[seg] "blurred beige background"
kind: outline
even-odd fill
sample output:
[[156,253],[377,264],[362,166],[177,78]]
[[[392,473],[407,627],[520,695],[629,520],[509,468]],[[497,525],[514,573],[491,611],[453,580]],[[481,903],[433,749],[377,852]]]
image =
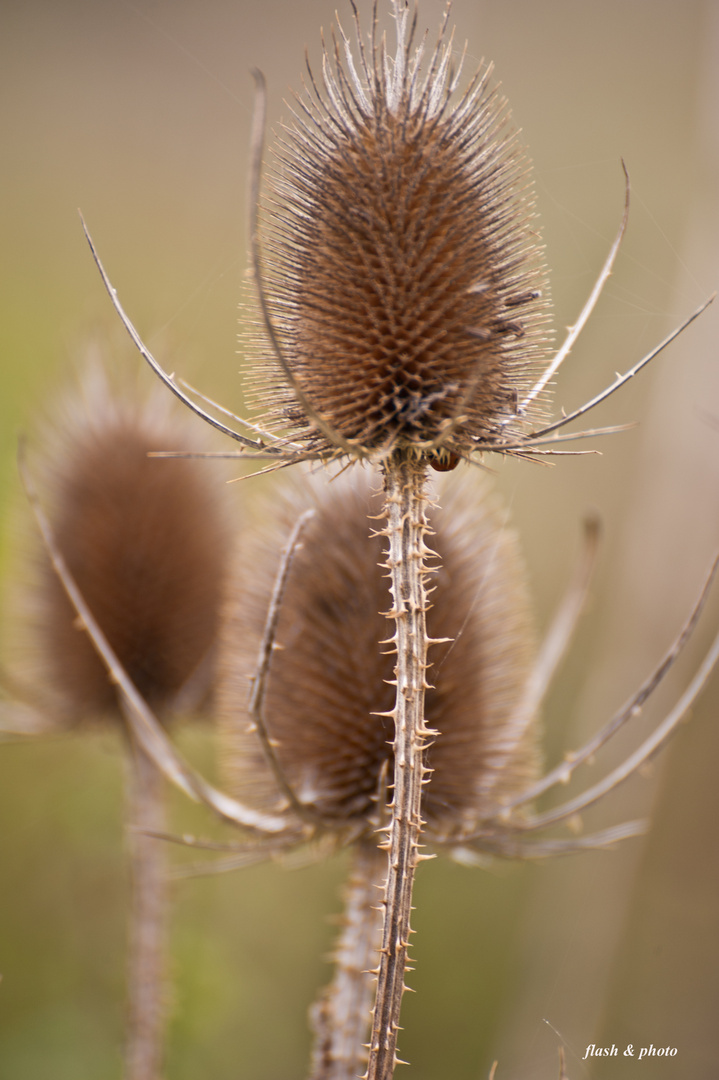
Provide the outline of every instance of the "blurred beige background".
[[[335,0],[209,0],[4,2],[0,8],[0,253],[0,501],[18,503],[14,458],[17,435],[65,383],[91,341],[103,343],[117,365],[135,363],[86,248],[77,215],[80,206],[124,303],[152,349],[232,408],[241,404],[236,310],[245,268],[246,149],[252,101],[251,65],[267,74],[272,122],[287,112],[282,101],[302,80],[304,46],[318,65],[320,32],[333,22]],[[415,994],[406,999],[401,1049],[416,1080],[478,1080],[499,1056],[498,1080],[556,1080],[556,1045],[564,1041],[572,1077],[717,1077],[719,1054],[714,1027],[719,1005],[719,731],[717,680],[653,772],[586,817],[596,827],[652,812],[652,833],[622,849],[539,866],[470,871],[439,860],[424,867],[417,888]],[[595,278],[622,214],[624,157],[632,178],[633,200],[627,240],[598,310],[559,382],[557,405],[570,409],[628,367],[719,285],[719,9],[712,1],[456,0],[452,14],[471,61],[492,59],[533,159],[559,330],[575,317]],[[719,539],[719,309],[711,309],[655,365],[593,416],[597,425],[641,420],[631,431],[601,440],[598,455],[562,460],[554,468],[489,462],[523,538],[541,627],[566,583],[584,511],[598,508],[606,530],[591,608],[546,709],[548,758],[579,742],[624,700],[668,644],[693,600]],[[125,879],[120,822],[120,758],[112,735],[0,746],[0,1076],[9,1080],[120,1076]],[[180,885],[172,933],[176,974],[167,1076],[286,1080],[304,1075],[308,1048],[306,1009],[324,980],[342,863],[294,870],[266,867]],[[579,1061],[591,1042],[678,1047],[670,1063]],[[667,693],[636,736],[679,694],[719,621],[716,598]],[[420,0],[420,23],[435,29],[444,6],[439,0]],[[209,833],[205,820],[177,803],[178,821]],[[188,750],[209,767],[211,747],[193,735]],[[6,529],[3,568],[11,574]],[[358,0],[365,26],[370,4]],[[599,776],[611,753],[589,775]]]

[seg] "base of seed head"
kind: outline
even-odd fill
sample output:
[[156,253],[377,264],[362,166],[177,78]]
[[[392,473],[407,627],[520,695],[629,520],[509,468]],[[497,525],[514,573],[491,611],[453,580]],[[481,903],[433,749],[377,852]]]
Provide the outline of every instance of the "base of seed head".
[[[376,821],[378,792],[391,784],[395,656],[386,642],[391,633],[383,538],[376,534],[383,503],[364,470],[324,485],[310,484],[306,493],[287,497],[274,525],[274,541],[266,537],[243,552],[230,588],[222,639],[218,702],[229,746],[230,771],[242,797],[270,807],[279,797],[247,713],[248,673],[253,671],[282,545],[296,517],[310,504],[315,515],[305,524],[285,587],[262,708],[266,730],[281,768],[298,801],[329,827]],[[427,622],[429,638],[447,640],[431,647],[426,700],[426,726],[439,732],[424,756],[432,775],[422,798],[427,837],[449,837],[474,826],[498,796],[494,762],[504,762],[499,792],[518,792],[534,773],[536,730],[526,732],[518,745],[510,721],[531,661],[531,632],[524,578],[515,540],[481,485],[472,484],[472,502],[455,487],[431,513],[431,545],[439,557]]]

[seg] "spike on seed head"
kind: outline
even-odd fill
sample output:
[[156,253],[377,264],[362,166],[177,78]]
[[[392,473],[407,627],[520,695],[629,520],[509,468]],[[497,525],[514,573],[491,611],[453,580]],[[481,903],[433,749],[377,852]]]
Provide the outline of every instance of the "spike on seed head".
[[[230,540],[230,525],[215,474],[202,462],[190,459],[156,460],[147,456],[151,451],[205,449],[205,443],[163,392],[154,391],[144,402],[136,393],[113,391],[99,366],[86,370],[80,392],[69,396],[57,410],[38,470],[58,547],[85,600],[134,685],[160,714],[199,668],[205,693],[210,672],[205,668],[214,639]],[[117,711],[117,692],[87,635],[79,631],[73,611],[44,551],[39,556],[28,593],[27,660],[50,690],[53,710],[69,724],[88,716]]]
[[[386,582],[381,568],[384,540],[371,532],[369,515],[377,514],[381,500],[362,471],[344,475],[329,485],[306,484],[301,495],[290,488],[271,535],[258,538],[252,551],[245,548],[230,583],[221,642],[218,706],[227,737],[228,773],[245,800],[271,807],[277,791],[257,738],[246,734],[247,675],[255,663],[282,540],[311,497],[315,508],[291,565],[277,628],[281,651],[272,654],[262,715],[284,776],[299,801],[335,827],[365,822],[376,828],[376,801],[383,767],[393,774],[391,755],[394,657],[376,644],[386,636]],[[426,703],[426,727],[440,733],[429,742],[425,760],[433,774],[423,793],[422,812],[429,841],[455,836],[472,827],[500,796],[521,790],[535,771],[535,730],[519,738],[510,721],[530,662],[531,636],[523,573],[515,540],[484,491],[473,485],[467,497],[454,484],[444,488],[442,507],[431,512],[432,544],[441,562],[427,620],[430,637],[452,639],[433,646]]]
[[[423,64],[423,46],[414,47],[407,3],[396,0],[397,54],[388,56],[384,40],[366,52],[358,29],[359,66],[342,31],[344,57],[337,42],[324,51],[320,86],[310,72],[312,92],[297,98],[297,113],[274,159],[272,195],[267,208],[266,281],[269,305],[286,362],[309,404],[345,444],[352,441],[360,457],[409,446],[448,469],[480,443],[506,437],[517,423],[517,402],[526,398],[545,361],[547,305],[545,273],[536,231],[529,164],[510,125],[506,104],[492,84],[490,68],[479,69],[462,95],[456,92],[460,74],[451,72],[452,42],[445,22],[433,52]],[[314,425],[283,380],[270,376],[280,404],[274,415],[315,453],[329,456],[336,448]]]

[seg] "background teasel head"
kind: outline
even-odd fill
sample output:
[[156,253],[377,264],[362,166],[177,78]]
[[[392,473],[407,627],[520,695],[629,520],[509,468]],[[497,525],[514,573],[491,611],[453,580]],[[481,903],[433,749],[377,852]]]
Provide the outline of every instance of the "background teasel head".
[[[537,233],[528,161],[511,126],[506,103],[492,84],[490,67],[479,69],[459,94],[460,70],[445,19],[437,44],[426,58],[405,0],[393,0],[398,39],[395,57],[389,54],[374,25],[369,52],[365,49],[357,15],[357,60],[345,32],[323,56],[321,85],[310,72],[311,91],[298,99],[295,123],[286,130],[272,167],[272,192],[266,208],[264,287],[282,357],[304,399],[343,446],[362,456],[409,446],[440,465],[518,432],[518,413],[543,367],[547,342],[547,285]],[[313,452],[325,456],[337,448],[311,419],[270,360],[271,400],[281,402],[271,417]],[[526,419],[537,419],[536,399]]]
[[[85,372],[81,387],[54,407],[48,434],[31,467],[52,525],[55,542],[90,609],[136,687],[161,715],[187,686],[196,704],[208,689],[220,599],[230,542],[230,524],[217,471],[196,459],[160,460],[147,456],[152,451],[206,448],[205,438],[160,388],[146,395],[111,387],[102,368],[93,365]],[[33,683],[48,692],[47,710],[67,724],[118,709],[117,693],[89,637],[81,628],[44,548],[36,553],[22,601],[25,663]]]
[[[379,512],[382,497],[362,470],[326,485],[312,484],[289,489],[276,512],[272,533],[243,543],[230,585],[221,642],[218,708],[226,735],[228,774],[240,798],[275,811],[283,801],[247,713],[248,695],[281,550],[298,515],[310,506],[314,508],[292,561],[280,611],[262,713],[280,768],[299,802],[330,828],[364,831],[377,817],[377,799],[392,782],[392,720],[375,714],[389,711],[394,701],[393,670],[397,659],[377,642],[387,637],[387,573],[381,568],[384,540],[372,533],[368,515]],[[432,773],[423,795],[424,838],[440,842],[471,830],[500,797],[520,791],[536,772],[536,727],[520,734],[511,722],[533,654],[524,572],[514,535],[485,490],[472,483],[469,496],[450,484],[430,516],[439,563],[427,619],[429,636],[454,640],[432,646],[426,698],[426,724],[439,732],[425,756]]]

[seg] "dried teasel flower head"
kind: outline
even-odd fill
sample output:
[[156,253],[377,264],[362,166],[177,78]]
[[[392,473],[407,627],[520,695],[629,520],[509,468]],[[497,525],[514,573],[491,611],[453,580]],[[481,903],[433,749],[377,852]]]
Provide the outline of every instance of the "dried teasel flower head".
[[[32,464],[58,549],[92,613],[137,689],[161,714],[175,702],[184,687],[195,704],[206,693],[231,533],[221,480],[208,464],[192,459],[164,460],[147,456],[152,451],[205,449],[205,438],[161,389],[143,398],[136,390],[111,388],[104,370],[96,363],[85,372],[80,389],[53,408],[53,420],[42,451]],[[33,684],[47,688],[52,713],[68,725],[86,717],[118,711],[117,693],[98,654],[74,612],[44,549],[38,554],[25,595],[27,664],[34,674]]]
[[[363,469],[323,486],[306,484],[301,495],[288,493],[269,536],[258,537],[251,552],[245,543],[230,583],[221,643],[218,706],[227,737],[228,773],[240,798],[275,812],[283,801],[246,704],[281,548],[299,514],[310,505],[314,510],[291,563],[280,610],[261,711],[262,721],[283,777],[302,808],[331,829],[363,830],[377,820],[377,803],[392,780],[392,721],[387,714],[394,702],[393,672],[397,658],[378,643],[387,637],[387,588],[383,560],[384,539],[372,533],[368,515],[378,514],[382,501]],[[470,484],[469,495],[450,484],[431,514],[432,545],[441,560],[427,620],[430,637],[450,639],[432,647],[425,721],[437,733],[425,754],[432,778],[423,790],[424,839],[441,843],[471,830],[500,798],[523,789],[534,774],[536,727],[519,729],[512,721],[534,650],[523,569],[514,535],[483,485]]]
[[[321,457],[338,450],[375,458],[406,447],[441,467],[519,431],[518,405],[527,399],[546,360],[547,283],[537,231],[529,163],[511,126],[506,102],[491,81],[491,67],[479,68],[462,93],[446,16],[436,46],[426,55],[406,0],[392,0],[397,29],[396,55],[389,55],[384,38],[377,42],[376,19],[368,52],[357,20],[356,58],[345,32],[323,55],[321,84],[310,74],[310,91],[298,98],[294,125],[288,128],[272,165],[272,194],[266,208],[264,291],[284,374],[270,360],[271,400],[280,402],[272,421],[288,425],[293,439]],[[523,420],[536,419],[538,394]]]

